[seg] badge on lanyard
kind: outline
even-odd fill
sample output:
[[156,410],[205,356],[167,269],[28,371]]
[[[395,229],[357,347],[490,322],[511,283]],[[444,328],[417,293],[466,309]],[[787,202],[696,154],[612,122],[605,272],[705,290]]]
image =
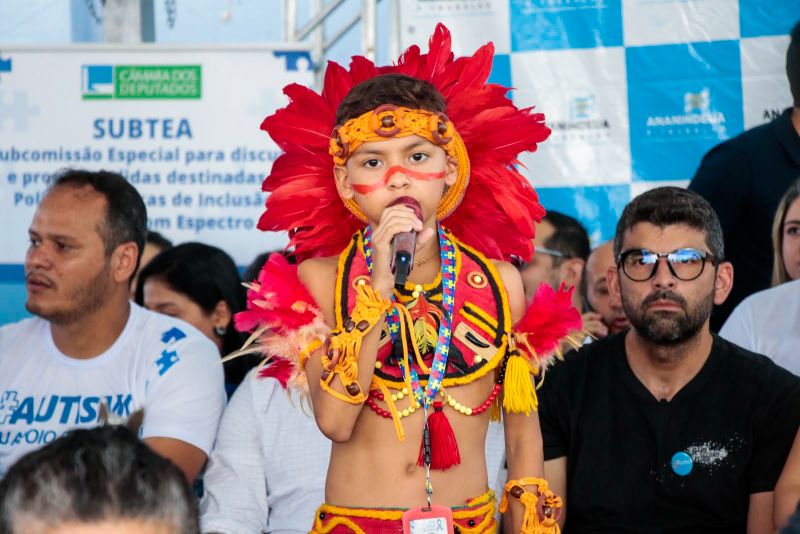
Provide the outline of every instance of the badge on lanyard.
[[404,534],[454,534],[454,529],[452,515],[452,510],[448,507],[437,505],[432,505],[429,507],[420,507],[412,508],[403,513],[402,520]]

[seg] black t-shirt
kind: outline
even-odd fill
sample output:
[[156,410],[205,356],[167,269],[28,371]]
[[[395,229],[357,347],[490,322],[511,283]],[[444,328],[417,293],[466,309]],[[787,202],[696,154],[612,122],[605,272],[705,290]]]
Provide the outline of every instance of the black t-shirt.
[[733,263],[735,271],[734,287],[724,303],[714,309],[711,320],[712,331],[718,331],[735,307],[750,294],[768,288],[770,284],[772,265],[772,247],[771,232],[773,219],[780,199],[791,184],[800,177],[800,138],[791,121],[792,107],[773,121],[749,130],[715,147],[707,153],[688,187],[707,199],[718,215],[724,234],[726,258]]
[[[800,423],[800,379],[763,356],[754,354],[715,336],[709,358],[697,375],[668,402],[658,401],[634,375],[627,361],[624,344],[625,332],[585,346],[549,369],[539,395],[545,461],[567,456],[566,532],[651,533],[682,532],[746,532],[749,494],[773,491]],[[683,477],[673,470],[673,459],[679,472],[691,463],[691,472]]]

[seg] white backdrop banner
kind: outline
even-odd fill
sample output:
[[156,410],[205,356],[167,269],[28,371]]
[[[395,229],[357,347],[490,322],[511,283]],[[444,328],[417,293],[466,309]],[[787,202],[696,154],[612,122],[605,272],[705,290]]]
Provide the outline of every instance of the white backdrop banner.
[[261,119],[287,103],[281,88],[290,83],[314,83],[308,50],[250,46],[178,47],[71,46],[58,48],[0,47],[0,223],[4,236],[0,254],[0,264],[21,264],[27,247],[27,226],[54,172],[65,167],[109,170],[122,174],[140,191],[148,208],[149,226],[176,242],[201,241],[224,248],[241,265],[246,265],[259,253],[285,245],[285,237],[255,230],[265,199],[259,188],[280,151],[259,127]]
[[536,188],[545,207],[575,216],[587,227],[595,245],[613,236],[616,220],[631,197],[655,186],[688,183],[707,150],[744,130],[775,118],[792,103],[784,68],[789,29],[800,19],[800,0],[515,0],[400,0],[401,46],[424,45],[438,21],[451,28],[455,55],[469,54],[490,39],[497,45],[491,80],[514,88],[512,97],[520,107],[534,106],[544,114],[553,133],[535,154],[522,156],[526,175]]

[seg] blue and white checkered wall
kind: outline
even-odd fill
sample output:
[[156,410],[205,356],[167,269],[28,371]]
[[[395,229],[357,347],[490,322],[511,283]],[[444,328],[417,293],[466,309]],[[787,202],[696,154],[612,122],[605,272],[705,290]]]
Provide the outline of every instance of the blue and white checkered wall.
[[512,96],[519,106],[533,106],[545,114],[553,133],[536,153],[523,156],[524,171],[538,191],[544,207],[576,216],[585,224],[595,245],[612,237],[616,221],[628,200],[649,188],[669,184],[686,185],[708,149],[750,127],[769,121],[792,103],[785,74],[785,54],[790,29],[800,18],[800,0],[401,0],[401,33],[404,46],[427,39],[438,21],[451,29],[456,55],[470,53],[490,39],[497,50],[491,80],[516,88]]

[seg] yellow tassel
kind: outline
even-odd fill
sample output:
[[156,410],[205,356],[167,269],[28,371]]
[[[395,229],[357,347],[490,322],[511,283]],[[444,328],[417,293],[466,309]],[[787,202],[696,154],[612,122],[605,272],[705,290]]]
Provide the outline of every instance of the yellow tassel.
[[538,401],[534,385],[531,376],[531,369],[524,357],[514,354],[508,360],[505,374],[503,407],[507,411],[515,413],[524,413],[528,415],[538,407]]
[[377,386],[383,395],[389,409],[399,441],[404,441],[405,433],[395,404],[391,397],[391,393],[383,380],[377,379],[377,381],[374,376],[372,384]]

